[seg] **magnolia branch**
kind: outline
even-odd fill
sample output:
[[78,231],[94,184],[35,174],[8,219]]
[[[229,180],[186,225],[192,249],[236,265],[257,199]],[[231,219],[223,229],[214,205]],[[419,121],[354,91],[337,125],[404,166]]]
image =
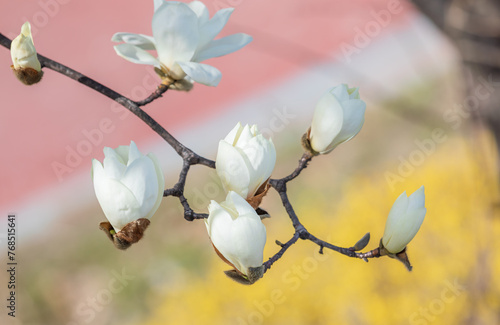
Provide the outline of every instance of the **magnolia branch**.
[[189,159],[184,159],[182,168],[179,177],[179,181],[175,184],[173,188],[167,189],[164,192],[164,197],[171,196],[178,197],[184,209],[184,218],[188,221],[192,221],[196,219],[203,219],[208,218],[208,214],[200,214],[195,212],[191,209],[187,200],[184,195],[184,190],[187,177],[191,164]]
[[144,106],[148,104],[161,97],[169,88],[169,86],[165,84],[161,83],[157,88],[152,94],[145,99],[144,100],[133,102],[138,106]]
[[[213,168],[216,164],[211,160],[207,159],[196,154],[191,150],[183,145],[149,115],[140,108],[139,105],[144,105],[151,102],[158,97],[168,89],[162,86],[149,97],[144,100],[139,102],[135,102],[113,90],[78,72],[62,64],[52,60],[38,53],[38,58],[42,66],[57,72],[78,82],[92,89],[117,102],[134,114],[149,126],[168,143],[169,143],[180,156],[184,158],[189,158],[192,164],[202,164]],[[6,48],[10,49],[11,40],[0,33],[0,44]]]
[[323,254],[323,248],[327,248],[349,257],[359,258],[368,261],[367,258],[376,258],[381,256],[379,248],[365,253],[359,253],[355,252],[365,248],[370,239],[370,234],[368,233],[359,240],[353,247],[345,248],[333,245],[314,236],[302,225],[292,206],[288,197],[286,184],[297,177],[312,159],[312,155],[308,153],[304,153],[300,160],[297,168],[289,175],[280,179],[271,179],[270,182],[271,186],[277,191],[280,196],[282,203],[290,218],[295,231],[291,239],[284,244],[276,240],[277,245],[281,246],[280,250],[266,262],[263,264],[265,268],[264,272],[271,268],[272,264],[282,257],[289,247],[296,243],[298,239],[308,240],[316,244],[320,247],[320,253]]
[[[128,98],[90,78],[62,64],[48,58],[38,53],[38,59],[43,67],[50,69],[79,82],[80,83],[117,102],[134,114],[144,122],[170,145],[183,159],[184,163],[179,182],[172,191],[165,191],[165,196],[174,196],[178,197],[185,210],[185,219],[190,220],[204,218],[206,216],[194,213],[187,202],[183,194],[184,187],[188,169],[192,165],[199,164],[207,166],[211,168],[215,168],[215,162],[197,154],[190,149],[186,147],[176,139],[165,129],[148,114],[142,110],[139,106],[145,105],[160,97],[168,90],[168,86],[161,84],[152,94],[142,101],[135,102]],[[11,40],[0,33],[0,44],[9,50],[11,45]]]
[[[176,139],[140,107],[148,104],[161,97],[170,87],[166,84],[160,84],[156,90],[148,97],[140,101],[134,101],[88,77],[60,63],[38,54],[38,58],[42,67],[53,70],[86,86],[117,102],[134,114],[145,123],[171,146],[184,161],[179,176],[178,182],[171,188],[166,189],[163,193],[164,197],[172,196],[178,198],[184,209],[184,218],[189,221],[208,218],[208,214],[193,212],[184,194],[187,176],[192,165],[200,164],[215,169],[215,162],[197,154],[185,146]],[[265,273],[276,261],[280,259],[287,250],[300,239],[310,241],[320,246],[320,253],[323,253],[323,248],[327,248],[347,256],[365,260],[381,256],[379,249],[364,253],[356,253],[368,244],[370,237],[368,232],[354,247],[346,248],[333,245],[316,237],[309,232],[300,221],[294,210],[287,194],[287,183],[298,177],[312,159],[313,155],[306,152],[299,161],[298,167],[289,175],[280,179],[270,179],[269,183],[279,194],[283,205],[289,216],[295,231],[290,239],[285,244],[275,241],[282,248],[267,261],[263,263]],[[11,40],[0,33],[0,44],[10,50]]]
[[283,254],[287,251],[287,249],[295,243],[299,238],[299,233],[295,232],[291,239],[287,242],[284,244],[276,240],[276,244],[282,247],[281,248],[274,256],[273,256],[267,261],[263,263],[264,267],[265,267],[264,272],[271,268],[272,264],[281,258]]

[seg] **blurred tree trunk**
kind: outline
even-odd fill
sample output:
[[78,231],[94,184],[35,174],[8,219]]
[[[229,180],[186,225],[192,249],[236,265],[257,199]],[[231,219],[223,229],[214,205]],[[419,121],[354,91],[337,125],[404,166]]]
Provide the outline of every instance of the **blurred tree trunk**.
[[[467,91],[464,103],[465,109],[470,110],[473,117],[482,121],[490,128],[496,138],[497,148],[500,148],[500,91],[500,33],[500,0],[412,0],[417,8],[435,23],[454,43],[462,56],[464,69],[465,83]],[[486,94],[477,90],[481,83],[481,79],[489,82],[491,86]]]

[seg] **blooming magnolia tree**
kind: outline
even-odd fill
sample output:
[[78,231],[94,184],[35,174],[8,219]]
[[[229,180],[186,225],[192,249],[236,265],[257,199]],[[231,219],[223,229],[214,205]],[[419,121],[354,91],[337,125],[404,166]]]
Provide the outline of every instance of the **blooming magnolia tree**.
[[[152,22],[152,36],[128,33],[117,33],[112,37],[117,55],[134,63],[152,65],[161,80],[156,91],[142,101],[133,101],[72,69],[36,53],[28,21],[22,26],[21,34],[12,41],[0,33],[0,44],[11,49],[13,72],[22,83],[30,85],[40,82],[44,68],[58,72],[99,92],[122,105],[142,120],[172,146],[184,163],[177,182],[165,190],[165,180],[159,162],[153,154],[143,155],[132,140],[130,145],[104,149],[105,158],[102,163],[94,159],[92,163],[92,176],[97,199],[108,221],[100,224],[101,228],[118,249],[125,249],[140,240],[164,197],[171,196],[177,197],[184,210],[184,218],[189,221],[204,219],[210,240],[218,256],[233,268],[225,272],[229,277],[243,284],[252,284],[262,277],[285,252],[300,239],[310,241],[318,245],[321,254],[325,247],[347,256],[366,260],[377,257],[388,256],[400,260],[411,270],[406,248],[419,229],[426,215],[424,186],[408,197],[405,192],[398,197],[389,213],[384,234],[378,247],[365,253],[359,252],[365,248],[370,239],[369,232],[350,248],[339,247],[320,239],[309,232],[297,216],[287,195],[287,183],[295,179],[315,156],[332,152],[337,146],[352,139],[363,127],[366,104],[360,98],[359,89],[342,84],[327,90],[317,103],[309,130],[302,136],[302,145],[305,151],[296,169],[286,177],[279,179],[271,178],[276,161],[276,149],[271,139],[266,139],[259,131],[256,125],[243,125],[239,123],[220,141],[215,161],[202,157],[175,139],[172,135],[140,108],[161,97],[168,89],[190,91],[194,82],[216,87],[221,78],[221,72],[212,66],[200,63],[207,59],[225,55],[241,49],[252,40],[251,36],[241,33],[215,39],[227,22],[233,9],[221,9],[211,19],[205,5],[198,0],[188,4],[172,1],[154,0],[154,12]],[[191,166],[196,164],[215,169],[227,194],[224,202],[211,201],[207,214],[193,211],[184,194],[186,179]],[[266,229],[262,219],[271,217],[260,205],[266,194],[271,188],[277,191],[295,230],[286,243],[275,241],[279,247],[275,255],[264,261],[263,251],[266,243]]]

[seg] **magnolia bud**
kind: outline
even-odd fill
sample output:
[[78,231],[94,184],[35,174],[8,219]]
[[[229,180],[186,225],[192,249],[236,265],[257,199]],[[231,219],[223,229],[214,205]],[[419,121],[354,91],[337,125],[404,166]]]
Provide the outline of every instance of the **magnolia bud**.
[[216,252],[222,260],[235,269],[224,273],[240,283],[251,284],[263,276],[264,271],[263,262],[263,251],[266,241],[266,229],[257,213],[243,198],[231,190],[227,195],[226,200],[219,204],[213,200],[209,206],[209,216],[205,221],[209,236]]
[[414,237],[422,224],[426,213],[425,202],[424,185],[407,198],[406,192],[404,192],[397,198],[390,211],[387,220],[384,234],[382,240],[383,247],[390,253],[397,254],[403,251],[407,245]]
[[360,131],[364,121],[364,116],[366,105],[360,98],[358,88],[349,88],[345,83],[328,90],[321,98],[316,106],[310,129],[304,137],[303,142],[304,147],[313,154],[325,154],[330,152],[338,145],[351,139]]
[[[105,157],[102,164],[94,158],[93,163],[92,174],[96,196],[110,225],[101,223],[101,229],[106,230],[112,235],[111,238],[119,248],[129,247],[122,242],[131,243],[137,242],[142,236],[144,231],[149,224],[149,220],[159,207],[162,199],[165,184],[163,174],[156,158],[152,153],[145,156],[140,153],[133,140],[129,146],[120,146],[116,149],[105,147],[104,151]],[[119,246],[116,239],[120,240]]]
[[224,139],[220,141],[216,161],[216,170],[221,180],[223,186],[226,192],[233,191],[246,199],[252,198],[261,187],[261,192],[267,189],[265,185],[271,174],[274,168],[276,160],[276,153],[274,145],[271,139],[267,140],[258,130],[256,125],[243,127],[239,122],[228,135]]
[[36,50],[33,41],[31,31],[31,27],[29,22],[25,22],[21,29],[21,34],[14,39],[11,44],[11,56],[13,64],[11,67],[17,78],[26,85],[31,85],[40,81],[43,75],[41,69],[41,65],[38,59]]

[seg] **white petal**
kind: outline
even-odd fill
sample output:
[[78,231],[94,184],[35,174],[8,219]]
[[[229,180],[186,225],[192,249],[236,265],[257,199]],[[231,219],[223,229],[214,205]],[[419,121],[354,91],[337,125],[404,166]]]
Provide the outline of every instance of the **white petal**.
[[159,9],[161,5],[165,3],[165,1],[163,0],[154,0],[154,10],[155,12]]
[[246,124],[241,131],[237,140],[234,146],[242,149],[242,148],[246,147],[248,143],[254,136],[251,131],[250,126],[247,124]]
[[251,132],[253,136],[257,136],[260,132],[259,133],[258,128],[256,124],[255,124],[251,126],[250,131]]
[[350,96],[349,98],[348,88],[346,84],[342,84],[332,88],[330,91],[331,94],[334,95],[339,102],[343,102],[349,100]]
[[155,205],[158,197],[158,180],[156,174],[156,170],[154,165],[150,158],[144,156],[144,157],[134,160],[127,168],[120,182],[129,189],[133,194],[140,206],[141,216],[139,217],[146,217]]
[[[129,151],[130,147],[127,145],[120,145],[122,146],[118,146],[116,149],[106,148],[104,149],[105,155],[111,155],[116,156],[119,160],[121,162],[125,165],[127,165],[128,160],[129,156]],[[111,150],[112,151],[107,151],[107,149]]]
[[146,156],[150,158],[154,165],[156,173],[158,185],[158,189],[157,193],[158,193],[157,199],[154,205],[150,211],[145,217],[146,218],[150,219],[154,214],[157,210],[160,205],[163,198],[163,196],[165,185],[165,179],[157,157],[154,154],[150,153]]
[[243,128],[240,122],[238,122],[236,126],[232,129],[224,139],[225,141],[234,146],[236,144],[237,140],[239,137]]
[[[124,172],[125,171],[128,157],[128,146],[121,146],[116,149],[113,149],[109,147],[105,147],[103,150],[105,157],[103,161],[103,165],[107,176],[115,178],[119,180]],[[126,154],[124,157],[122,154],[126,149]],[[123,149],[117,149],[121,147],[126,147]]]
[[198,44],[199,39],[198,28],[198,19],[195,13],[186,3],[180,3],[166,2],[155,11],[153,16],[152,25],[153,35],[158,53],[158,57],[162,64],[169,68],[177,61],[190,61],[194,54]]
[[250,175],[244,159],[239,151],[230,144],[223,140],[220,140],[216,160],[216,171],[221,180],[223,186],[226,192],[233,191],[245,198],[248,196],[248,188],[250,181]]
[[211,41],[217,36],[226,24],[230,16],[234,9],[232,8],[225,8],[218,11],[210,20],[206,22],[202,25],[200,25],[200,37],[199,42],[198,49],[202,49]]
[[420,228],[425,216],[426,212],[426,208],[421,208],[410,211],[399,220],[396,230],[391,237],[387,242],[382,241],[387,250],[393,253],[398,253],[403,250],[414,237]]
[[124,43],[114,46],[116,53],[123,58],[129,61],[134,63],[141,64],[153,65],[159,68],[161,67],[160,62],[156,58],[146,51],[136,46]]
[[31,26],[29,22],[26,22],[22,25],[21,32],[11,43],[11,58],[15,69],[24,68],[31,68],[41,72],[41,65],[37,57],[37,53],[34,44],[31,33]]
[[352,99],[360,99],[359,91],[359,87],[354,87],[352,88],[348,88],[349,98]]
[[230,250],[231,244],[228,240],[232,225],[233,219],[231,215],[223,206],[212,200],[208,208],[209,212],[209,216],[206,221],[207,230],[212,242],[217,248],[221,253]]
[[117,232],[128,223],[141,217],[140,212],[140,207],[133,194],[122,184],[119,181],[105,177],[103,169],[98,168],[97,164],[94,164],[93,173],[94,187],[97,198],[106,217]]
[[177,62],[185,73],[196,82],[209,86],[216,86],[219,84],[221,77],[221,72],[217,69],[211,66],[203,64],[192,62]]
[[[221,217],[223,218],[225,217],[218,214],[227,214],[227,213],[216,201],[212,200],[211,199],[211,203],[210,203],[208,208],[209,212],[209,216],[205,221],[205,222],[209,236],[212,237],[211,230],[213,228],[211,228],[213,220]],[[230,222],[231,218],[229,215],[228,222],[229,220]]]
[[31,28],[31,24],[27,21],[22,25],[21,30],[21,34],[25,36],[26,37],[32,38]]
[[425,191],[424,186],[422,186],[412,194],[410,195],[409,200],[409,204],[408,209],[409,211],[417,209],[425,206]]
[[[113,149],[109,147],[104,147],[103,151],[106,158],[107,157],[114,157],[121,163],[125,165],[127,165],[126,164],[128,157],[128,146],[124,146],[126,147],[126,154],[125,156],[121,155],[121,152],[122,150]],[[122,146],[121,146],[119,147],[124,147]]]
[[271,176],[275,166],[276,162],[276,158],[277,156],[275,147],[273,142],[271,138],[268,141],[269,148],[267,150],[266,160],[267,170],[264,175],[264,180],[262,181],[265,181]]
[[[209,207],[210,214],[206,224],[212,243],[223,256],[239,270],[246,275],[249,267],[257,267],[261,265],[263,260],[263,251],[266,240],[266,230],[259,217],[247,202],[242,198],[233,192],[229,192],[225,201],[219,205],[213,200]],[[234,218],[226,211],[225,206],[231,206],[231,208],[243,213]]]
[[321,152],[325,151],[333,140],[338,134],[342,128],[343,120],[343,111],[341,105],[333,95],[327,92],[319,101],[315,109],[311,126],[311,131],[310,136],[312,148],[317,152]]
[[251,139],[241,151],[244,153],[243,158],[244,158],[250,174],[250,182],[248,188],[248,195],[252,196],[257,190],[269,177],[274,167],[276,160],[276,154],[274,145],[264,138],[262,133]]
[[153,37],[141,34],[127,33],[121,32],[119,33],[115,33],[112,37],[111,41],[116,42],[123,42],[137,47],[144,50],[156,50],[155,45]]
[[409,200],[405,191],[396,199],[390,211],[387,219],[383,238],[383,242],[384,246],[389,243],[393,235],[398,231],[401,221],[404,220],[407,210],[409,204]]
[[126,165],[123,164],[117,157],[117,156],[108,155],[104,158],[103,163],[105,174],[108,178],[112,178],[115,179],[119,181],[122,177],[126,169]]
[[127,166],[130,166],[131,163],[135,161],[135,160],[143,157],[142,153],[139,150],[137,146],[134,141],[131,141],[131,143],[129,147],[128,155]]
[[236,267],[238,265],[237,261],[230,253],[234,245],[231,234],[233,226],[233,220],[228,212],[221,206],[213,203],[209,206],[211,206],[209,217],[207,221],[207,229],[212,243],[226,259]]
[[198,18],[198,26],[202,26],[203,25],[207,22],[209,21],[209,14],[208,10],[204,4],[200,1],[193,1],[187,5],[196,13],[196,14]]
[[226,197],[226,202],[228,202],[229,201],[237,212],[239,216],[245,215],[256,216],[260,219],[261,218],[256,215],[255,209],[252,208],[245,199],[233,191],[229,191]]
[[263,261],[263,252],[266,241],[266,230],[260,219],[251,218],[247,216],[241,216],[234,221],[231,240],[229,240],[233,243],[231,251],[228,255],[233,260],[237,260],[237,264],[232,263],[243,273],[247,275],[248,267],[259,267]]
[[407,211],[409,203],[409,200],[407,196],[406,191],[404,191],[395,201],[389,213],[386,224],[386,230],[391,230],[386,232],[388,232],[393,233],[395,228],[394,226],[399,221],[400,217],[405,215]]
[[240,33],[238,34],[234,34],[220,39],[214,40],[209,43],[204,47],[197,51],[197,52],[193,58],[193,61],[197,62],[201,62],[208,59],[225,55],[236,51],[240,49],[252,41],[252,37],[246,34]]
[[343,111],[343,122],[341,130],[337,135],[329,146],[326,151],[328,152],[332,150],[337,146],[342,143],[348,141],[358,134],[362,127],[364,123],[364,117],[366,105],[362,100],[357,99],[354,99],[341,103]]
[[386,228],[383,239],[383,243],[387,250],[393,253],[397,253],[403,250],[406,245],[412,240],[418,231],[424,219],[426,212],[426,208],[424,207],[425,201],[424,187],[422,186],[408,198],[406,196],[406,191],[397,199],[392,208],[387,219]]
[[92,161],[91,176],[93,180],[94,178],[94,170],[98,169],[101,170],[97,173],[100,173],[101,177],[104,175],[105,175],[103,169],[103,165],[97,159],[93,159]]

